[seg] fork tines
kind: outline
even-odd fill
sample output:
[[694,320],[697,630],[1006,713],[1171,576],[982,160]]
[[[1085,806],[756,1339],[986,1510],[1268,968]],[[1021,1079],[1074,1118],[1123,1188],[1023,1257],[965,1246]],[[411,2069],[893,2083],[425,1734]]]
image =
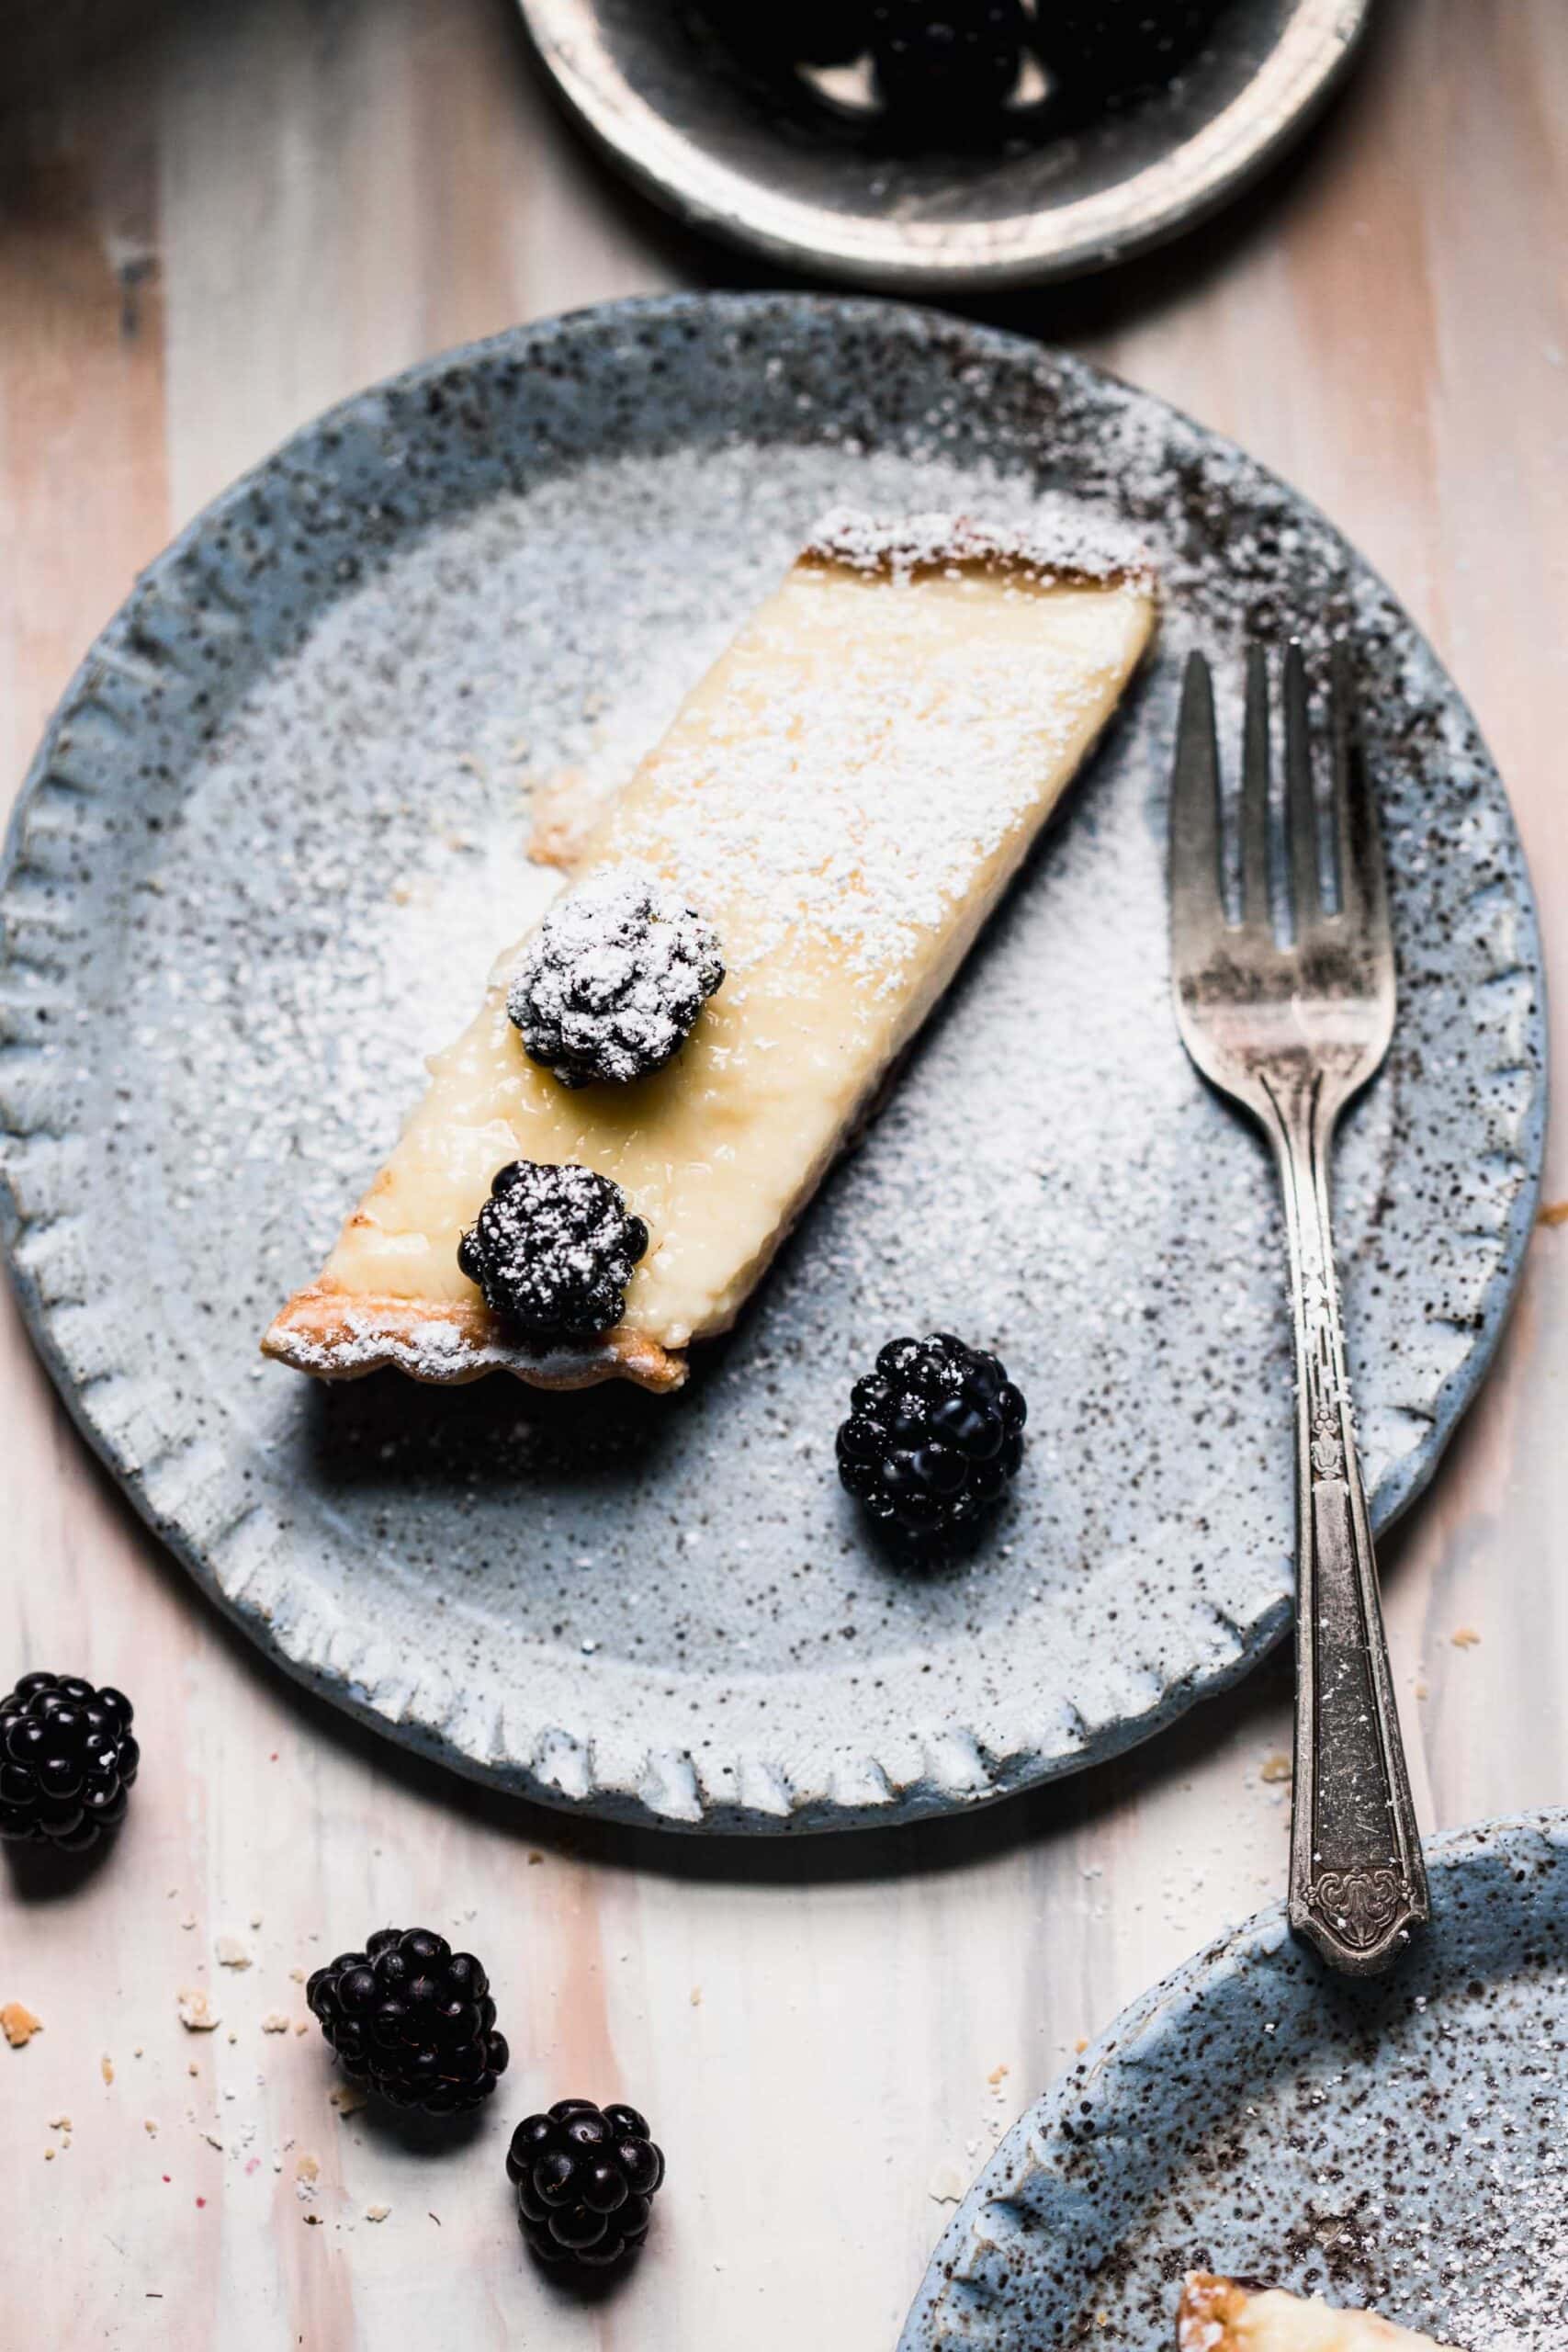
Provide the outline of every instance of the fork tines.
[[[1234,922],[1226,908],[1220,767],[1212,674],[1207,658],[1194,651],[1187,665],[1177,743],[1171,818],[1173,941],[1179,965],[1206,961],[1226,932],[1261,948],[1275,939],[1270,848],[1272,781],[1269,667],[1267,650],[1255,644],[1247,655],[1241,788],[1239,796],[1240,897]],[[1314,788],[1309,682],[1303,647],[1292,640],[1282,663],[1285,876],[1280,906],[1298,947],[1325,928],[1381,932],[1386,922],[1384,873],[1377,817],[1364,759],[1348,649],[1337,645],[1331,657],[1328,695],[1330,889],[1325,892],[1318,803]]]

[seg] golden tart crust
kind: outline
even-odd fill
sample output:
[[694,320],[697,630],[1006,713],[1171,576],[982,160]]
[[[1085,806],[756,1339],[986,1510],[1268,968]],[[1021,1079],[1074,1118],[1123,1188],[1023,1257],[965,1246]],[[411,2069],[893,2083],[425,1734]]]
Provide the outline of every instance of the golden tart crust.
[[1186,2280],[1178,2315],[1178,2352],[1439,2352],[1431,2338],[1400,2327],[1372,2311],[1334,2308],[1315,2298],[1303,2299],[1278,2289],[1255,2288],[1208,2273],[1193,2273]]

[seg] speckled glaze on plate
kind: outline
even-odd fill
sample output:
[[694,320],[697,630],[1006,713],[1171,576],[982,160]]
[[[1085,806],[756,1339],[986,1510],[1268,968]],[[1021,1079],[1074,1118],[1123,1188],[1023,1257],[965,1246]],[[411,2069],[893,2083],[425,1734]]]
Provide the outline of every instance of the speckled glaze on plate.
[[[1289,1335],[1274,1186],[1258,1143],[1196,1080],[1175,1036],[1165,967],[1164,795],[1179,662],[1196,637],[1232,672],[1247,628],[1358,631],[1387,820],[1404,1001],[1392,1057],[1344,1133],[1337,1216],[1372,1508],[1384,1523],[1426,1478],[1495,1347],[1533,1213],[1544,1106],[1540,945],[1506,798],[1460,699],[1409,620],[1324,520],[1250,461],[1152,400],[1018,339],[875,302],[777,297],[663,299],[536,325],[416,368],[311,425],[208,511],[143,578],[69,689],[24,790],[0,906],[0,1204],[25,1311],[73,1412],[147,1518],[214,1597],[293,1672],[406,1743],[497,1784],[633,1820],[766,1831],[867,1824],[964,1806],[1086,1765],[1143,1737],[1254,1661],[1289,1623],[1292,1433]],[[1167,583],[1161,647],[1096,762],[931,1023],[865,1142],[836,1170],[730,1339],[699,1351],[684,1393],[541,1396],[502,1380],[440,1393],[391,1377],[325,1388],[259,1360],[259,1332],[324,1249],[422,1087],[422,1058],[466,1021],[497,947],[524,928],[552,884],[524,858],[527,777],[625,774],[824,507],[1012,513],[1062,499],[1148,539]],[[913,1574],[871,1543],[832,1476],[831,1442],[852,1379],[890,1334],[948,1327],[998,1349],[1032,1400],[1025,1473],[972,1558]]]
[[1551,1811],[1467,1830],[1428,1847],[1434,1916],[1406,1960],[1382,1980],[1340,1978],[1288,1932],[1282,1904],[1234,1931],[1134,2004],[1007,2137],[946,2230],[900,2342],[900,2352],[1033,2352],[1100,2342],[1124,2352],[1170,2352],[1182,2274],[1202,2267],[1371,2308],[1468,2352],[1568,2342],[1568,2170],[1562,2151],[1562,2055],[1568,2030],[1568,1815]]

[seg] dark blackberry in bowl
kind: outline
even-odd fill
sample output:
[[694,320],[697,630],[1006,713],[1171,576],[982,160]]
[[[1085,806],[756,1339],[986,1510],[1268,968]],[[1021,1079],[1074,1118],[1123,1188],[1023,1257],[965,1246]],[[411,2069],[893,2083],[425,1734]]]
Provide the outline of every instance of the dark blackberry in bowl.
[[308,2004],[346,2073],[395,2106],[437,2116],[473,2109],[491,2095],[510,2056],[504,2037],[496,2030],[496,2012],[484,1968],[471,1953],[453,1951],[445,1939],[427,1929],[386,1928],[370,1936],[364,1950],[344,1952],[311,1974],[306,1987]]
[[587,2099],[568,2098],[524,2120],[515,2130],[506,2156],[507,2174],[517,2190],[520,2228],[532,2251],[541,2261],[605,2267],[619,2262],[642,2244],[648,2231],[652,2199],[665,2177],[665,2161],[639,2111],[621,2103],[601,2109]]
[[491,1195],[457,1248],[460,1271],[479,1286],[489,1309],[524,1332],[539,1336],[595,1336],[613,1327],[623,1316],[626,1288],[649,1245],[648,1227],[629,1208],[618,1185],[592,1170],[572,1164],[554,1166],[521,1160],[503,1166],[492,1179]]
[[140,1747],[130,1729],[134,1711],[129,1699],[112,1687],[96,1687],[83,1678],[37,1671],[25,1676],[0,1702],[0,1838],[51,1845],[64,1851],[85,1851],[122,1819],[140,1763]]
[[935,1334],[924,1340],[897,1339],[881,1349],[873,1372],[855,1384],[850,1414],[837,1433],[836,1454],[841,1482],[880,1524],[917,1543],[934,1543],[972,1526],[999,1498],[1020,1465],[1027,1403],[995,1355],[972,1349],[950,1334]]
[[891,130],[941,144],[962,145],[994,131],[1018,85],[1029,22],[1020,0],[873,0],[871,29],[874,87],[886,107]]
[[1057,107],[1066,113],[1085,116],[1147,96],[1170,82],[1201,49],[1219,11],[1220,0],[1039,0],[1032,41],[1057,88]]
[[847,64],[862,55],[869,43],[871,0],[701,0],[699,14],[739,57],[751,63],[778,70],[802,65],[826,67]]

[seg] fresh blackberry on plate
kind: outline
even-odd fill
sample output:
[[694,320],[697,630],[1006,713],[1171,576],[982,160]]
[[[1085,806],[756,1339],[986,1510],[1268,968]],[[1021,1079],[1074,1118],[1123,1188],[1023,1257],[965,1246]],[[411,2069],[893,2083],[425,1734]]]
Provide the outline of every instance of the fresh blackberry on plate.
[[67,1851],[85,1850],[122,1819],[139,1767],[140,1747],[130,1729],[134,1711],[129,1699],[113,1688],[96,1688],[84,1679],[39,1671],[26,1675],[0,1702],[0,1838],[50,1844]]
[[520,2227],[534,2254],[547,2263],[573,2261],[594,2267],[610,2267],[643,2243],[649,2222],[651,2200],[665,2177],[664,2158],[641,2114],[628,2106],[615,2103],[602,2109],[586,2099],[567,2099],[525,2120],[515,2130],[505,2159],[508,2176],[517,2188]]
[[952,1335],[937,1334],[924,1340],[897,1339],[880,1350],[874,1371],[854,1385],[850,1415],[838,1430],[836,1449],[840,1482],[880,1522],[917,1540],[938,1540],[971,1525],[999,1496],[1020,1465],[1027,1404],[995,1355],[971,1349]]
[[368,1938],[365,1950],[345,1952],[310,1974],[306,1990],[309,2005],[346,2073],[390,2103],[437,2116],[475,2108],[491,2094],[510,2058],[507,2042],[495,2029],[496,2011],[484,1968],[471,1953],[453,1951],[443,1937],[423,1929],[386,1928]]
[[871,32],[874,85],[897,128],[959,142],[994,127],[1019,80],[1023,46],[1030,26],[1020,0],[874,0]]
[[627,1084],[663,1067],[682,1046],[704,1005],[726,977],[716,933],[680,895],[647,877],[610,872],[591,878],[551,908],[523,956],[508,989],[507,1011],[531,1057],[570,1088],[596,1081]]
[[627,1283],[649,1245],[648,1227],[628,1209],[624,1193],[612,1180],[579,1165],[552,1166],[522,1160],[504,1165],[492,1179],[491,1195],[457,1248],[458,1267],[479,1287],[488,1308],[526,1333],[595,1336],[621,1319]]
[[1033,41],[1048,71],[1060,85],[1066,107],[1087,109],[1145,95],[1170,81],[1197,51],[1217,15],[1218,0],[1040,0]]

